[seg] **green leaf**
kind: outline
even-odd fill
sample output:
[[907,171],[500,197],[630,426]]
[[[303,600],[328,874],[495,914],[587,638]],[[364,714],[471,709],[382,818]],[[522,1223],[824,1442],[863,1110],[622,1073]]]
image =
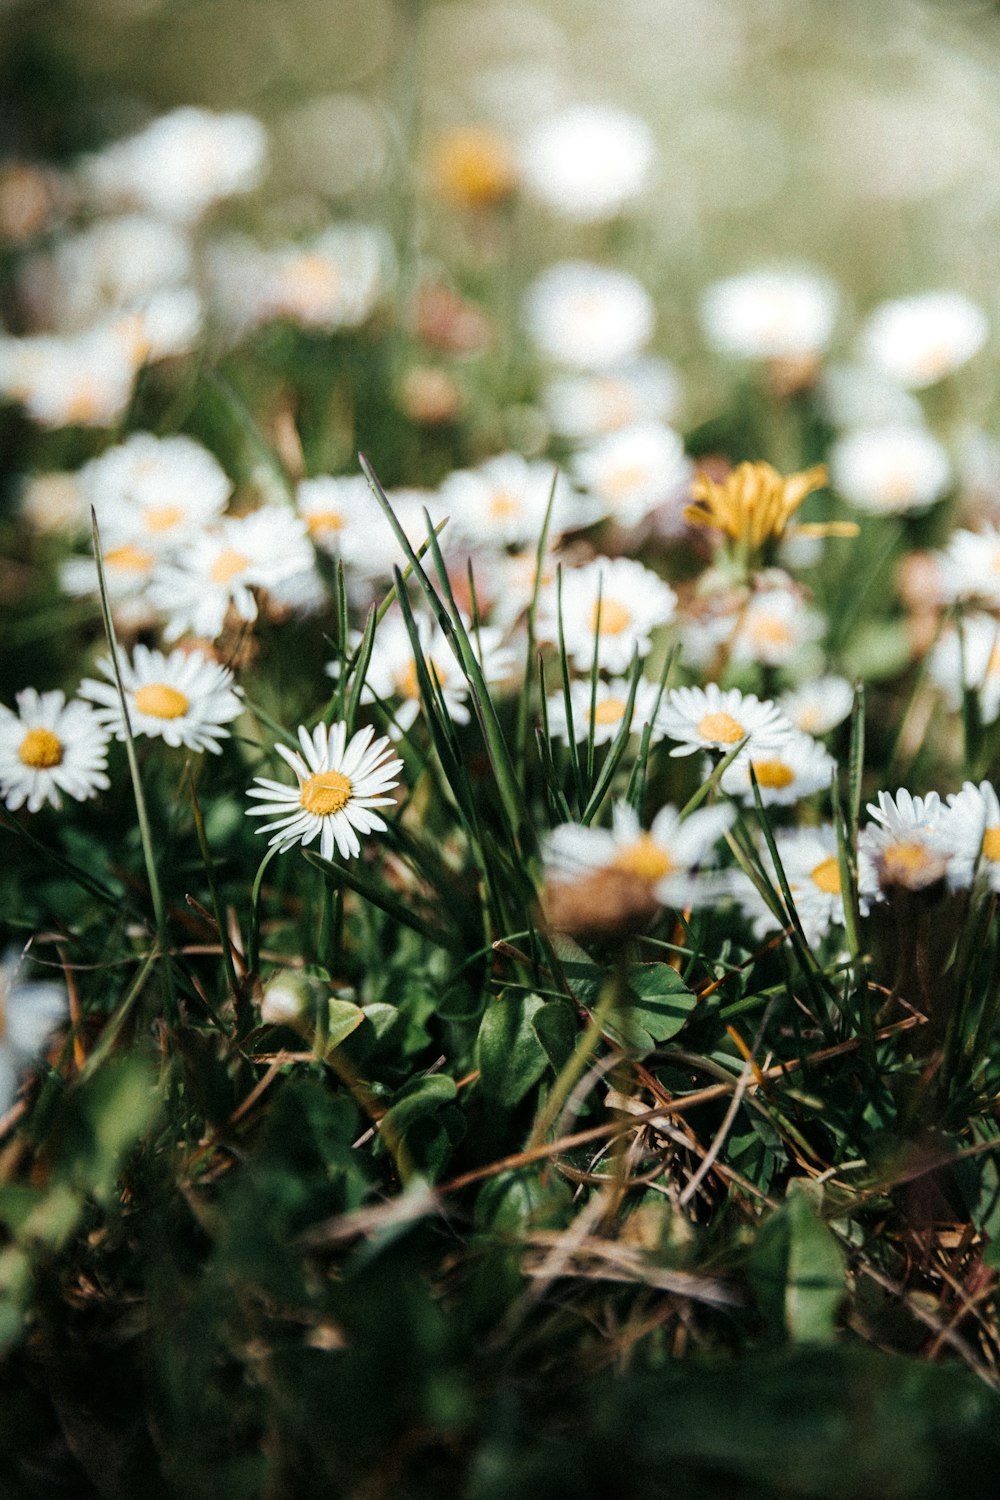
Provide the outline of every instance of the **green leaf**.
[[532,1023],[534,1017],[547,1007],[538,995],[507,991],[487,1006],[480,1028],[478,1042],[478,1055],[481,1089],[492,1101],[507,1109],[513,1109],[540,1079],[548,1066],[548,1055]]
[[653,1050],[653,1045],[670,1040],[682,1029],[696,1004],[697,998],[684,984],[679,974],[668,963],[630,965],[627,971],[628,991],[626,1009],[616,1014],[613,1026],[608,1027],[609,1034],[617,1031],[630,1046]]
[[365,1020],[365,1013],[362,1008],[349,1001],[333,998],[328,1001],[329,1016],[328,1031],[326,1042],[326,1052],[331,1052],[341,1045]]
[[797,1179],[790,1184],[786,1206],[789,1234],[788,1257],[785,1294],[785,1319],[789,1334],[796,1343],[827,1344],[835,1340],[837,1313],[846,1291],[843,1254],[835,1237],[819,1215],[813,1200],[817,1196],[811,1185]]
[[381,1120],[381,1132],[397,1140],[414,1121],[434,1112],[441,1106],[454,1100],[458,1094],[454,1079],[445,1074],[435,1074],[413,1080],[400,1091],[393,1104]]
[[531,1025],[555,1073],[560,1073],[572,1054],[575,1046],[579,1028],[577,1015],[572,1005],[565,1000],[550,1000],[531,1016]]

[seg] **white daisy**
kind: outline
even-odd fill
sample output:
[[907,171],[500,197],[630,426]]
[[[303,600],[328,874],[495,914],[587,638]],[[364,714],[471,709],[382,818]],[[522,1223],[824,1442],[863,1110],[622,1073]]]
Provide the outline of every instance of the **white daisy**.
[[[599,745],[613,740],[620,730],[628,703],[629,679],[619,677],[606,681],[597,680],[591,719],[592,694],[590,682],[576,680],[570,683],[570,692],[574,737],[577,742],[586,741],[592,732],[594,745]],[[630,724],[631,732],[639,734],[647,723],[651,725],[650,744],[663,738],[655,712],[660,694],[658,685],[640,676],[637,684]],[[550,736],[569,742],[565,697],[561,690],[551,694],[545,702]]]
[[0,963],[0,1117],[6,1113],[14,1102],[21,1076],[40,1054],[50,1034],[68,1015],[68,1002],[64,986],[54,981],[29,981],[24,978],[21,957],[11,949]]
[[918,399],[892,379],[865,365],[833,364],[825,368],[818,391],[819,404],[827,421],[836,428],[861,428],[874,426],[919,425],[923,420],[923,411]]
[[346,859],[361,853],[359,836],[388,827],[373,808],[393,805],[395,799],[387,794],[398,784],[396,774],[402,767],[402,761],[391,757],[390,742],[384,737],[372,742],[374,729],[367,725],[346,742],[347,725],[341,721],[329,727],[321,723],[310,734],[303,726],[297,731],[302,756],[279,743],[275,747],[297,777],[295,786],[258,777],[247,793],[261,804],[246,810],[249,817],[274,817],[256,832],[273,834],[268,843],[284,851],[299,843],[307,846],[319,836],[321,857],[332,860],[335,849]]
[[41,302],[45,325],[68,331],[89,326],[114,311],[133,306],[160,288],[182,284],[192,272],[192,254],[188,237],[182,230],[147,215],[130,214],[100,219],[83,230],[61,239],[48,255],[33,257],[22,273],[21,289],[37,313]]
[[576,886],[602,876],[623,877],[638,888],[639,904],[649,901],[674,907],[686,907],[715,897],[719,888],[698,877],[696,871],[734,820],[733,808],[721,805],[698,809],[682,820],[676,808],[667,805],[655,815],[648,832],[642,830],[639,818],[629,804],[620,801],[613,809],[612,829],[606,830],[575,824],[561,824],[546,837],[542,850],[545,878],[549,896],[556,894],[556,902],[548,901],[550,913],[560,905],[559,887]]
[[[819,827],[776,831],[775,838],[779,856],[807,942],[814,946],[827,934],[831,926],[843,927],[845,920],[836,832],[830,823]],[[754,921],[755,936],[761,938],[783,925],[748,877],[737,871],[733,876],[733,892],[745,914]],[[767,847],[760,849],[762,861],[775,889],[779,889],[777,873]]]
[[[598,557],[591,562],[563,573],[561,601],[562,624],[566,651],[578,670],[590,670],[596,653],[599,670],[620,674],[628,669],[635,651],[643,658],[652,646],[652,632],[674,619],[678,597],[657,574],[631,559]],[[537,623],[538,639],[559,642],[558,595],[553,589],[540,600]]]
[[858,836],[858,860],[859,894],[867,900],[883,898],[888,890],[898,886],[915,891],[927,888],[947,876],[952,889],[969,884],[971,869],[967,859],[961,858],[946,807],[935,791],[924,797],[914,797],[904,788],[894,796],[879,791],[877,803],[866,805],[874,820],[861,829]]
[[941,597],[946,602],[974,600],[994,609],[1000,608],[1000,530],[994,525],[984,524],[977,532],[959,527],[952,533],[942,553],[936,554],[939,570]]
[[69,426],[109,427],[121,417],[131,397],[135,376],[146,354],[136,347],[134,332],[117,323],[100,325],[82,333],[63,336],[41,335],[22,338],[0,338],[0,393],[22,403],[30,418],[51,429]]
[[952,468],[946,449],[926,429],[918,425],[894,425],[860,429],[843,436],[833,444],[830,455],[831,486],[858,508],[874,514],[897,514],[926,509],[940,499],[952,483]]
[[552,430],[560,436],[576,440],[594,439],[620,429],[647,422],[671,422],[679,413],[681,402],[680,376],[674,367],[659,357],[646,355],[614,368],[594,374],[570,374],[554,377],[543,389],[543,400]]
[[977,305],[960,293],[945,291],[921,294],[884,303],[874,310],[862,331],[860,345],[863,359],[903,386],[912,389],[928,387],[967,363],[985,343],[990,328],[985,315]]
[[576,481],[582,488],[598,497],[604,510],[622,527],[634,527],[659,506],[675,503],[678,507],[689,499],[692,465],[685,455],[682,438],[669,427],[657,422],[644,422],[614,432],[598,439],[573,456],[571,470]]
[[961,623],[961,633],[956,625],[950,624],[944,628],[928,659],[928,670],[931,678],[942,691],[949,708],[957,712],[962,706],[964,691],[972,691],[978,694],[980,715],[984,726],[994,723],[1000,715],[1000,625],[993,616],[977,612],[964,612]]
[[21,483],[19,497],[21,514],[35,530],[44,533],[60,532],[72,535],[82,532],[89,524],[89,516],[77,473],[57,471],[28,475]]
[[[395,611],[386,615],[377,627],[361,702],[401,700],[395,708],[390,733],[396,739],[413,725],[421,710],[420,689],[414,652],[402,613]],[[432,681],[436,680],[450,718],[461,725],[469,722],[470,712],[467,703],[470,687],[446,634],[424,614],[414,616],[422,657]],[[501,630],[485,626],[476,631],[466,621],[471,643],[478,656],[487,683],[502,681],[510,675],[514,664],[513,652],[501,645]],[[339,662],[331,662],[326,669],[329,675],[338,676]],[[356,645],[361,637],[355,636],[351,642]]]
[[541,355],[554,363],[584,370],[602,370],[632,359],[647,343],[653,331],[655,316],[652,298],[639,281],[627,273],[580,261],[564,261],[549,267],[530,285],[525,306],[525,321],[530,338]]
[[63,791],[79,802],[110,786],[106,773],[108,733],[90,704],[73,700],[67,703],[63,692],[56,690],[40,694],[29,687],[17,694],[17,713],[0,704],[0,794],[11,811],[26,805],[30,814],[37,811],[47,802],[59,809]]
[[256,620],[257,604],[252,590],[273,588],[299,574],[312,572],[315,562],[304,521],[279,504],[270,504],[241,517],[225,517],[214,530],[201,532],[179,558],[158,565],[149,589],[149,600],[168,615],[164,636],[169,643],[187,632],[213,640],[221,633],[230,605],[242,621]]
[[385,527],[383,513],[365,478],[360,475],[337,476],[322,475],[300,481],[296,493],[296,506],[314,545],[330,555],[341,558],[347,563],[362,565],[370,559],[369,537],[373,528]]
[[612,218],[644,191],[653,159],[653,137],[647,125],[636,116],[616,108],[579,104],[534,125],[523,141],[520,153],[520,173],[526,192],[555,211],[579,223],[597,223]]
[[[122,629],[133,631],[153,627],[158,615],[148,598],[148,590],[156,563],[154,552],[130,542],[119,542],[105,549],[103,556],[106,587],[113,618]],[[99,592],[99,576],[95,558],[89,557],[68,557],[60,567],[60,583],[65,593],[74,598],[98,597]]]
[[722,775],[721,789],[753,806],[754,796],[750,773],[752,768],[758,784],[763,805],[788,805],[817,792],[829,789],[836,762],[820,743],[805,734],[794,732],[776,749],[764,751],[748,745],[735,759]]
[[187,105],[155,119],[141,133],[113,143],[83,162],[80,173],[85,185],[102,203],[137,205],[176,223],[191,223],[217,200],[254,189],[263,173],[267,142],[265,129],[256,119],[241,113],[216,114]]
[[340,224],[327,229],[309,244],[283,247],[268,254],[261,296],[261,318],[285,317],[303,326],[331,330],[358,327],[369,318],[390,285],[394,274],[392,245],[383,230],[360,224]]
[[799,596],[788,587],[764,588],[753,594],[741,615],[733,639],[732,649],[734,661],[760,663],[767,666],[787,666],[797,661],[801,663],[807,649],[825,634],[826,622],[821,613],[808,607]]
[[708,344],[719,352],[749,359],[792,359],[821,353],[830,341],[837,310],[838,292],[828,277],[813,271],[774,269],[745,273],[715,283],[706,290],[701,303],[701,318]]
[[[233,672],[195,651],[174,650],[168,655],[138,644],[131,663],[123,653],[118,657],[132,734],[163,738],[168,745],[218,753],[221,749],[220,740],[229,736],[229,730],[222,727],[242,713],[240,690],[233,687]],[[126,739],[112,661],[105,657],[98,665],[109,681],[87,679],[81,683],[80,694],[98,704],[97,717],[120,740]]]
[[439,491],[440,506],[449,517],[449,539],[499,547],[537,542],[555,484],[549,535],[554,540],[566,531],[590,524],[604,514],[606,508],[575,492],[549,462],[529,462],[517,453],[503,453],[471,469],[455,471],[446,478]]
[[993,785],[986,780],[977,784],[965,782],[960,792],[948,796],[949,811],[948,820],[952,839],[956,849],[956,865],[968,865],[969,880],[975,870],[992,891],[1000,892],[1000,800]]
[[742,693],[736,689],[722,691],[716,683],[708,683],[705,688],[685,687],[669,690],[660,717],[665,737],[678,742],[670,753],[674,756],[688,755],[700,750],[731,751],[745,736],[749,736],[748,748],[755,753],[781,749],[794,731],[784,712],[773,702]]
[[232,483],[213,455],[198,443],[183,435],[161,438],[139,431],[84,466],[78,480],[87,502],[94,506],[108,546],[127,541],[141,550],[158,554],[190,540],[199,530],[220,518],[232,489]]
[[830,674],[815,679],[781,696],[778,703],[797,730],[816,736],[823,736],[845,720],[851,712],[854,699],[854,687],[846,678]]

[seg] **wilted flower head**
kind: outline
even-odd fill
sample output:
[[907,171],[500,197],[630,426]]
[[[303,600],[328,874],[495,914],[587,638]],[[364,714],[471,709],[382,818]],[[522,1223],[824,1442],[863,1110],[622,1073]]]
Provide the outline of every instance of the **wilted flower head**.
[[[827,483],[827,471],[823,465],[785,477],[767,462],[742,462],[719,483],[704,473],[697,474],[692,485],[693,504],[686,508],[684,515],[691,525],[718,530],[744,548],[759,549],[768,541],[782,536],[791,518],[808,495]],[[823,534],[853,535],[856,528],[833,523],[819,528]],[[816,535],[817,527],[798,528]]]

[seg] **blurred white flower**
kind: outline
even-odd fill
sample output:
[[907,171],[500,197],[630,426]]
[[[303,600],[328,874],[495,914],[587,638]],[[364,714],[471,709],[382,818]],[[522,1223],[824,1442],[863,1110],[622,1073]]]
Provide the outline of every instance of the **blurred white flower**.
[[[566,654],[580,671],[590,670],[595,657],[600,670],[615,673],[626,672],[636,651],[643,658],[652,646],[652,631],[673,621],[677,600],[674,591],[658,575],[633,559],[600,557],[577,568],[568,569],[562,574],[561,615]],[[540,599],[536,628],[538,640],[559,641],[559,601],[554,587]]]
[[213,455],[198,442],[182,434],[161,438],[147,432],[136,432],[85,465],[79,474],[79,484],[86,502],[95,508],[106,546],[112,550],[126,542],[158,555],[180,546],[222,515],[233,484]]
[[163,288],[184,284],[192,270],[191,245],[182,229],[148,215],[128,214],[99,220],[85,229],[58,241],[50,253],[29,260],[22,276],[22,293],[35,314],[62,331],[84,329],[112,313],[131,307]]
[[85,188],[102,204],[139,206],[181,224],[196,221],[213,203],[231,195],[252,190],[263,176],[267,145],[265,128],[253,117],[240,113],[217,114],[187,105],[155,119],[140,133],[112,144],[81,162],[80,175]]
[[970,880],[974,871],[993,892],[1000,892],[1000,802],[993,784],[984,780],[977,785],[967,780],[959,793],[948,795],[949,812],[948,819],[956,849],[956,862],[967,861]]
[[924,427],[913,425],[894,425],[856,430],[838,439],[832,447],[829,460],[832,487],[858,508],[874,514],[896,514],[926,509],[940,499],[952,483],[952,469],[946,449]]
[[455,471],[444,480],[439,491],[439,503],[449,518],[448,539],[496,547],[538,542],[548,505],[555,485],[549,532],[553,541],[566,531],[588,525],[604,516],[606,507],[573,490],[551,462],[543,461],[528,462],[518,453],[503,453],[470,469]]
[[605,370],[632,359],[645,346],[653,331],[655,316],[652,298],[639,281],[629,274],[582,261],[562,261],[551,266],[531,283],[525,305],[525,322],[529,336],[540,354],[554,363],[585,370]]
[[0,1116],[7,1113],[14,1101],[21,1076],[40,1054],[50,1034],[68,1016],[68,1003],[64,986],[56,981],[29,981],[23,978],[22,960],[15,950],[9,950],[0,964]]
[[582,224],[608,220],[641,195],[647,184],[654,154],[653,137],[647,125],[634,115],[613,107],[579,105],[536,123],[523,140],[519,155],[521,176],[526,192],[555,211]]
[[985,314],[975,303],[960,293],[944,291],[927,293],[883,303],[871,314],[862,331],[859,343],[862,358],[885,375],[907,388],[918,389],[930,386],[967,363],[983,347],[990,329]]
[[764,805],[789,805],[803,798],[829,789],[836,762],[821,744],[806,734],[797,731],[789,735],[777,748],[765,750],[749,745],[738,755],[722,775],[721,787],[728,794],[739,797],[750,806],[754,804],[751,768],[757,780],[761,800]]
[[739,617],[732,643],[733,661],[757,662],[767,666],[788,666],[801,659],[805,650],[822,637],[826,629],[826,621],[822,614],[806,604],[798,593],[789,588],[774,587],[761,589],[753,594]]
[[[778,853],[807,942],[813,946],[823,939],[832,926],[843,926],[845,921],[836,832],[830,823],[818,827],[776,831],[775,838]],[[753,920],[755,935],[762,939],[767,933],[781,930],[782,923],[749,879],[739,871],[733,874],[733,892],[745,914]],[[776,870],[768,849],[764,846],[759,851],[765,868],[776,891],[780,889]]]
[[823,736],[846,719],[853,709],[854,687],[846,678],[834,675],[826,675],[807,682],[794,690],[784,693],[779,700],[781,707],[798,730],[814,736]]
[[886,374],[865,365],[831,364],[824,369],[818,391],[819,403],[826,420],[835,428],[878,427],[892,425],[920,425],[923,421],[923,411],[918,399]]
[[645,355],[621,366],[595,374],[562,375],[553,378],[544,387],[543,400],[552,430],[560,436],[578,440],[592,439],[644,422],[671,422],[678,414],[681,402],[680,376],[672,365],[656,356]]
[[749,359],[792,359],[821,353],[829,343],[837,313],[838,293],[833,281],[821,273],[804,270],[775,268],[749,272],[714,283],[704,293],[699,311],[708,345],[719,352]]
[[77,533],[90,523],[78,473],[53,471],[26,476],[21,483],[19,495],[21,513],[34,529],[43,533],[54,532]]
[[1000,608],[1000,530],[994,525],[984,525],[978,532],[959,527],[953,532],[942,552],[936,554],[941,598],[945,602],[974,600],[993,608]]
[[928,659],[928,671],[932,681],[941,689],[949,708],[957,712],[962,706],[964,691],[971,691],[978,694],[980,716],[985,726],[994,723],[1000,715],[1000,624],[993,616],[966,610],[962,615],[961,633],[955,624],[946,625],[933,648]]
[[[620,731],[628,704],[629,680],[622,676],[607,681],[597,680],[593,693],[590,681],[575,680],[570,683],[570,705],[573,723],[573,736],[576,742],[586,741],[592,734],[595,745],[611,742]],[[661,695],[659,685],[640,676],[637,683],[630,723],[630,732],[640,734],[647,723],[651,726],[650,743],[654,744],[663,737],[655,712]],[[570,743],[565,697],[562,689],[549,694],[546,703],[546,713],[550,736]]]
[[688,500],[693,469],[684,452],[683,439],[672,429],[656,422],[645,422],[624,428],[597,439],[575,455],[571,462],[571,471],[577,483],[600,500],[603,510],[621,527],[632,527],[645,519],[654,508],[676,502],[678,525],[682,524],[680,505]]
[[67,336],[41,335],[22,338],[0,338],[0,394],[24,404],[27,414],[44,427],[87,426],[110,427],[122,416],[131,396],[136,373],[145,357],[145,347],[137,348],[135,327],[116,322]]

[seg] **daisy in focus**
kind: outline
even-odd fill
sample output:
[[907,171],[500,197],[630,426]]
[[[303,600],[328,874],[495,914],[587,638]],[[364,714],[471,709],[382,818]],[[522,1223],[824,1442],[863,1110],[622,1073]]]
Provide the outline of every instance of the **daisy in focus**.
[[815,679],[783,694],[778,702],[796,729],[813,736],[823,736],[845,720],[851,712],[854,699],[854,688],[846,678],[830,674]]
[[660,713],[660,721],[665,738],[677,742],[669,754],[675,757],[706,750],[729,752],[745,737],[749,737],[747,748],[755,754],[763,750],[776,751],[783,748],[794,731],[786,715],[775,703],[732,689],[723,692],[716,683],[710,683],[704,688],[684,687],[670,690]]
[[344,859],[361,854],[360,835],[387,829],[385,821],[372,809],[393,805],[392,789],[398,785],[397,774],[403,763],[392,755],[389,739],[383,737],[373,741],[374,727],[366,726],[347,740],[347,725],[341,721],[328,727],[321,723],[311,733],[301,726],[297,732],[302,755],[279,743],[274,747],[297,776],[294,786],[258,776],[247,793],[259,804],[247,809],[247,816],[273,818],[255,830],[259,833],[271,833],[268,843],[283,852],[300,842],[304,847],[319,838],[321,857],[332,860],[336,849]]
[[[230,731],[224,727],[243,711],[240,690],[233,686],[233,672],[195,651],[174,650],[168,655],[139,643],[130,662],[123,653],[118,659],[132,734],[161,738],[170,746],[220,753],[220,740],[229,736]],[[98,665],[109,681],[86,679],[81,683],[80,694],[97,704],[97,718],[119,741],[126,738],[112,660],[105,657]]]
[[971,864],[969,879],[976,873],[992,892],[1000,892],[1000,800],[993,785],[985,780],[977,784],[966,781],[960,792],[948,795],[949,819],[959,859],[966,858]]
[[949,810],[934,790],[923,797],[914,797],[904,788],[894,796],[879,791],[877,803],[866,805],[874,820],[860,830],[858,837],[858,863],[859,893],[865,900],[880,900],[895,887],[919,892],[947,879],[953,890],[970,884],[973,860],[962,853],[956,827],[949,816]]
[[17,713],[0,704],[0,793],[8,809],[14,811],[25,805],[29,814],[37,811],[47,802],[57,809],[62,806],[62,792],[81,802],[110,786],[106,773],[108,733],[96,711],[87,703],[72,699],[68,704],[62,691],[55,690],[41,694],[29,687],[16,695]]
[[698,809],[682,820],[676,808],[667,805],[656,814],[648,831],[643,831],[638,816],[627,802],[615,804],[610,831],[576,824],[562,824],[550,832],[543,846],[544,880],[543,906],[548,922],[558,930],[607,933],[646,924],[663,905],[679,909],[716,899],[721,887],[697,871],[735,819],[732,807],[718,806]]
[[49,1036],[68,1014],[68,1003],[64,985],[53,981],[32,981],[22,978],[23,966],[20,956],[11,949],[0,963],[0,1116],[5,1115],[14,1102],[21,1076],[39,1056]]

